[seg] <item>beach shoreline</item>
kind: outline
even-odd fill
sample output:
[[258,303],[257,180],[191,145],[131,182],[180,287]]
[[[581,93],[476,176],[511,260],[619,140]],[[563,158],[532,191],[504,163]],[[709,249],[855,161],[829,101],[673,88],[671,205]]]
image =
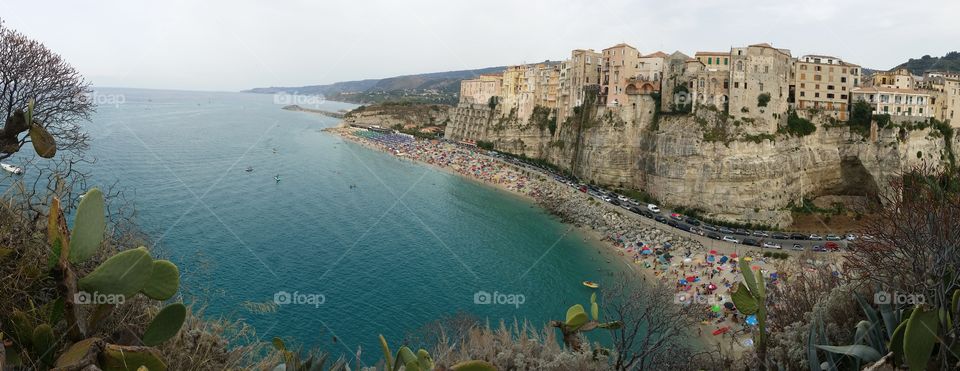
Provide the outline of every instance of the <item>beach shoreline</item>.
[[[619,254],[620,262],[638,275],[641,281],[656,280],[668,283],[678,278],[682,279],[688,275],[686,262],[665,267],[660,263],[658,272],[658,265],[652,255],[640,255],[640,240],[652,241],[644,245],[659,249],[665,245],[674,247],[676,251],[689,250],[693,256],[707,253],[704,246],[698,242],[655,228],[639,229],[649,236],[636,235],[637,245],[634,249],[626,247],[634,240],[624,235],[612,234],[608,224],[629,223],[618,211],[608,210],[600,204],[592,205],[590,196],[556,180],[550,176],[483,154],[481,149],[472,150],[469,155],[481,158],[488,163],[496,163],[498,172],[523,174],[521,185],[496,181],[490,181],[463,169],[446,166],[439,162],[424,161],[402,151],[352,135],[360,129],[341,126],[323,130],[349,142],[358,144],[369,149],[390,153],[396,158],[403,159],[434,168],[522,198],[558,217],[560,221],[573,227],[579,235],[584,236],[585,243],[607,257]],[[690,335],[698,339],[703,347],[713,349],[719,344],[727,351],[738,355],[748,348],[741,343],[750,336],[737,336],[724,330],[719,337],[710,334],[724,327],[728,329],[738,324],[725,319],[717,321],[703,321]],[[583,214],[588,207],[595,213],[601,213],[606,226],[583,221],[581,214],[570,218],[569,212]],[[735,269],[718,273],[717,278],[729,282],[728,289],[737,278]],[[564,203],[573,203],[572,211],[556,205],[559,198]],[[695,268],[691,259],[684,259],[691,269]],[[711,296],[715,294],[700,295],[699,290],[692,290],[697,292],[697,296]],[[436,142],[438,146],[453,145]],[[684,290],[689,292],[693,283]]]

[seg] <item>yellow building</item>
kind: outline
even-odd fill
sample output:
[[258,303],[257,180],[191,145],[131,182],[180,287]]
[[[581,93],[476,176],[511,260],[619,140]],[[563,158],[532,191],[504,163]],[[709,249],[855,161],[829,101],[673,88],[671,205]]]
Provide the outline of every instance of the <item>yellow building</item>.
[[848,119],[848,107],[852,90],[860,86],[861,78],[861,66],[845,62],[838,58],[830,56],[806,55],[797,60],[794,66],[795,108],[798,110],[815,109],[844,122]]
[[488,104],[491,97],[499,97],[501,94],[501,89],[503,82],[503,78],[502,74],[483,74],[474,79],[462,80],[460,90],[460,103],[475,104]]
[[876,72],[871,76],[869,86],[874,86],[891,87],[901,89],[917,89],[917,79],[906,68],[901,68],[889,71],[880,71]]

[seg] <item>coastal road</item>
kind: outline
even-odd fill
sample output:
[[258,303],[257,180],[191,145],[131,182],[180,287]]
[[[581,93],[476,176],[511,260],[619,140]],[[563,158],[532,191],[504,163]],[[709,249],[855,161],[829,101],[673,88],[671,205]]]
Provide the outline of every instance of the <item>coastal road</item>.
[[[735,253],[739,255],[749,252],[759,256],[765,251],[786,253],[793,256],[798,256],[806,252],[817,254],[834,254],[837,252],[827,251],[813,251],[814,246],[823,246],[829,241],[821,240],[807,240],[777,239],[731,234],[729,235],[741,241],[745,239],[754,239],[759,243],[770,242],[780,245],[782,249],[767,248],[718,240],[659,222],[635,213],[621,207],[604,201],[588,193],[584,193],[557,179],[557,175],[521,162],[494,155],[494,159],[519,168],[533,175],[545,176],[573,194],[577,197],[595,198],[602,206],[631,218],[639,220],[642,225],[669,232],[697,241],[708,250],[714,250],[726,254]],[[835,241],[843,250],[847,248],[849,242],[845,240]],[[803,247],[803,251],[793,249],[794,243]],[[689,230],[689,225],[679,220],[677,225],[685,225]],[[669,218],[670,213],[663,212],[659,215]]]

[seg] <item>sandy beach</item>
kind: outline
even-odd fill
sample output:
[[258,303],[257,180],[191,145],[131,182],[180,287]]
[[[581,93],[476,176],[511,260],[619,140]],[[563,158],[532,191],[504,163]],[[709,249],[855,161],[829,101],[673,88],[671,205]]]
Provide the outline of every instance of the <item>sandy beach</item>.
[[739,353],[751,348],[753,326],[732,308],[730,293],[742,277],[735,262],[745,258],[750,261],[752,269],[761,270],[765,276],[777,275],[771,261],[752,251],[737,252],[709,250],[700,243],[668,231],[643,226],[625,211],[592,201],[592,197],[554,179],[550,176],[486,155],[484,150],[433,140],[416,140],[397,134],[388,135],[351,127],[339,127],[325,130],[346,139],[372,149],[390,153],[400,158],[423,163],[523,197],[542,206],[576,227],[590,244],[604,250],[604,255],[617,256],[644,280],[658,280],[675,288],[676,296],[674,302],[680,305],[696,305],[702,307],[703,311],[699,328],[690,330],[711,350],[718,343],[727,351]]

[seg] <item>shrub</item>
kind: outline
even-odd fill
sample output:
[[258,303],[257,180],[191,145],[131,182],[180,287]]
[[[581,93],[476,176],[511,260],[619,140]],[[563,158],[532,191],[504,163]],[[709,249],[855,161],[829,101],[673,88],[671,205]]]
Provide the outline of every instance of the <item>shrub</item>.
[[486,141],[478,140],[476,143],[477,147],[487,150],[494,150],[494,143],[490,141]]
[[816,130],[816,126],[808,120],[798,116],[795,111],[790,111],[786,128],[781,127],[781,131],[791,135],[801,137],[812,134]]
[[769,93],[762,93],[758,95],[758,107],[766,107],[771,99],[771,97]]

